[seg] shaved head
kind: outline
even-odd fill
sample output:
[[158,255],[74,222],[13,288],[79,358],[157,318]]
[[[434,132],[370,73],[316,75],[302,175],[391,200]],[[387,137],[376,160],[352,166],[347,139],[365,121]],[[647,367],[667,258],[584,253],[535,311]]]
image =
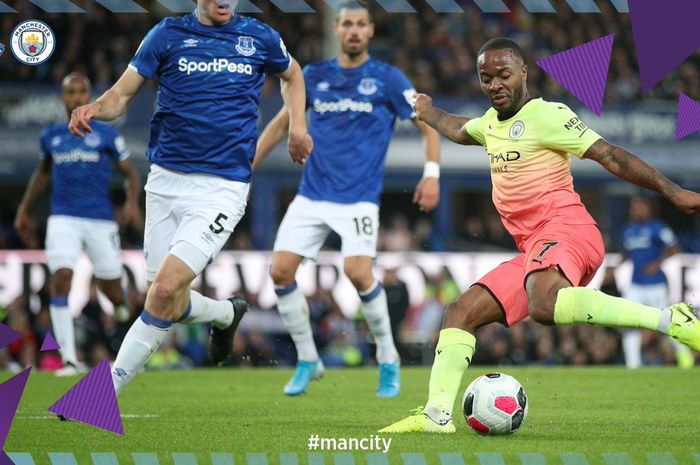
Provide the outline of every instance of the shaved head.
[[77,72],[73,72],[64,77],[61,87],[64,92],[71,86],[72,81],[76,80],[77,81],[82,81],[82,83],[85,87],[89,93],[91,89],[91,83],[89,79],[85,74]]

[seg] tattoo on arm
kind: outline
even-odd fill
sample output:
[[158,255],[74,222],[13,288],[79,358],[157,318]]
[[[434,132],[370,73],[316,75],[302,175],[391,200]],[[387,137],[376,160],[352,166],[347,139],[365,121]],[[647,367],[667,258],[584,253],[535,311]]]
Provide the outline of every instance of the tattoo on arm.
[[613,174],[621,178],[637,185],[660,193],[667,198],[671,198],[676,193],[682,189],[679,186],[667,178],[660,172],[635,155],[621,147],[613,145],[601,138],[592,145],[583,156],[596,161]]
[[479,143],[470,136],[467,132],[463,130],[463,126],[469,121],[469,118],[448,113],[433,107],[431,112],[427,115],[422,116],[422,119],[445,137],[456,143],[464,145],[479,145]]

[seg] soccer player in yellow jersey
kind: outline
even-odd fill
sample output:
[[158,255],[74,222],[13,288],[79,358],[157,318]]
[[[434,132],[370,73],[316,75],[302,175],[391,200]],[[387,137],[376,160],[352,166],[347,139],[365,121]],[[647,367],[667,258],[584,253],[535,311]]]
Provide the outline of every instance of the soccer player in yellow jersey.
[[488,154],[493,188],[492,197],[504,225],[514,238],[521,254],[490,271],[447,307],[430,377],[428,403],[414,414],[381,430],[386,433],[417,432],[450,433],[456,431],[451,416],[462,378],[475,351],[475,334],[479,327],[496,321],[510,327],[528,316],[546,326],[585,323],[614,327],[643,328],[666,334],[700,352],[700,324],[688,304],[680,303],[663,309],[646,306],[585,288],[603,261],[604,247],[600,232],[575,191],[570,168],[570,154],[596,161],[613,174],[632,183],[658,192],[687,214],[700,214],[700,194],[682,189],[639,158],[622,148],[609,143],[584,124],[566,105],[530,98],[526,84],[528,70],[519,45],[510,39],[496,38],[485,43],[477,55],[477,67],[482,90],[489,99],[492,107],[479,119],[449,114],[432,106],[431,97],[418,93],[414,106],[418,117],[454,142],[465,145],[484,145]]

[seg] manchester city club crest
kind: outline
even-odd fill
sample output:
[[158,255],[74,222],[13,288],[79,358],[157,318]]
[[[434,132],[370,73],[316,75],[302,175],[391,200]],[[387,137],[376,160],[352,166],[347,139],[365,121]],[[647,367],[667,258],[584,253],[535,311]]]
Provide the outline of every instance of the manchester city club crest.
[[357,89],[360,94],[367,96],[372,95],[376,93],[378,89],[376,82],[374,78],[362,78],[359,85]]
[[510,128],[509,134],[511,139],[515,139],[520,138],[523,134],[525,130],[525,126],[523,122],[519,120],[515,122],[514,122]]
[[239,37],[237,45],[235,47],[238,52],[242,55],[247,56],[252,56],[256,51],[252,37],[244,36]]
[[28,65],[38,65],[49,59],[55,48],[55,37],[53,32],[47,24],[41,21],[33,20],[27,20],[17,25],[11,35],[11,50],[16,59]]

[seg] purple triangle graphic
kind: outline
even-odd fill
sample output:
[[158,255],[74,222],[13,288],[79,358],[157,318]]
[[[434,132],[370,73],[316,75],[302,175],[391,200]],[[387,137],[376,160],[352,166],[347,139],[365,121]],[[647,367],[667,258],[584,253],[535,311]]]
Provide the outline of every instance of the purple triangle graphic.
[[116,394],[113,385],[109,360],[105,358],[83,378],[50,407],[49,411],[73,420],[88,424],[120,435],[124,435]]
[[18,405],[26,384],[31,368],[27,368],[26,370],[1,384],[0,385],[0,449],[2,449],[8,434],[15,415],[16,414]]
[[60,347],[52,335],[51,332],[47,332],[46,336],[44,340],[40,349],[41,352],[46,351],[51,351],[60,349]]
[[692,134],[700,130],[700,104],[683,93],[680,93],[677,117],[676,134],[676,140],[679,140]]
[[0,348],[4,347],[10,344],[21,337],[21,335],[4,324],[0,323]]
[[597,115],[601,114],[605,91],[609,65],[611,56],[614,33],[601,38],[564,51],[537,61],[538,65],[592,111]]
[[629,12],[640,71],[640,77],[643,92],[650,90],[675,68],[700,47],[700,29],[697,23],[700,16],[700,3],[696,0],[666,0],[662,1],[638,0],[629,0]]
[[0,465],[15,465],[14,463],[5,452],[4,450],[0,450]]

